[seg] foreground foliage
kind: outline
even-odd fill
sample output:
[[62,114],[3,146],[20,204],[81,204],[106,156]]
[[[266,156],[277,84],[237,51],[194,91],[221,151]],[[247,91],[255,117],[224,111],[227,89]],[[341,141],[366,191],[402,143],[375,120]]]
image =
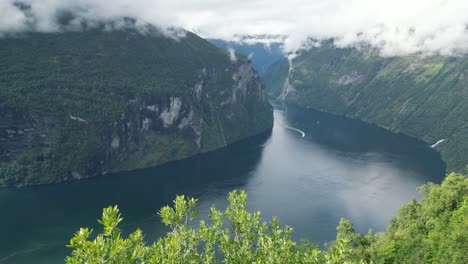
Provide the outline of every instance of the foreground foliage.
[[172,230],[152,244],[146,244],[142,231],[139,229],[124,239],[118,226],[122,219],[117,206],[105,208],[100,222],[104,228],[102,233],[91,239],[91,229],[81,228],[70,241],[69,247],[73,248],[73,252],[67,259],[67,263],[468,263],[468,258],[464,252],[468,246],[468,178],[464,175],[451,173],[440,186],[430,183],[421,187],[426,196],[419,202],[414,200],[400,209],[397,217],[392,220],[386,233],[375,234],[371,231],[366,235],[356,234],[350,221],[342,219],[337,228],[337,240],[328,244],[328,251],[321,251],[317,245],[306,241],[298,243],[291,239],[292,227],[282,227],[277,217],[268,222],[262,221],[260,212],[250,213],[246,211],[247,194],[243,191],[234,191],[229,194],[229,206],[223,211],[212,207],[209,216],[209,221],[200,220],[198,227],[194,227],[196,199],[177,196],[173,207],[166,206],[159,211],[162,221]]

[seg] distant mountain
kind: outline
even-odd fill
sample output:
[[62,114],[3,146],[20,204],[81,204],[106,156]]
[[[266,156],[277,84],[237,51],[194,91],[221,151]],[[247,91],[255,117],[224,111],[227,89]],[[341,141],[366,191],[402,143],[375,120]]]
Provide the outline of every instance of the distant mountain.
[[212,150],[271,129],[272,125],[272,108],[263,89],[258,75],[245,58],[239,57],[233,62],[226,51],[189,32],[186,37],[176,40],[166,37],[156,31],[150,31],[143,35],[131,29],[109,32],[95,30],[61,33],[32,33],[13,38],[0,38],[0,144],[0,186],[18,186],[59,182],[113,172],[153,166],[199,153]]
[[289,72],[289,63],[287,58],[282,58],[271,64],[265,72],[262,77],[263,82],[267,88],[268,93],[270,97],[275,98],[280,98],[282,93],[285,86],[285,83],[288,78]]
[[450,171],[463,171],[468,162],[468,57],[421,56],[421,55],[387,58],[380,57],[377,51],[367,47],[355,48],[336,48],[330,40],[321,46],[302,51],[292,62],[292,70],[289,69],[288,61],[282,60],[270,66],[264,76],[270,96],[283,99],[290,103],[363,120],[383,127],[396,132],[400,132],[423,140],[432,145],[438,142],[434,147],[439,150]]
[[226,41],[218,39],[209,39],[210,42],[219,47],[226,49],[231,48],[237,53],[246,56],[251,56],[251,60],[254,67],[260,75],[263,75],[268,67],[273,63],[279,59],[284,57],[281,46],[282,46],[282,42],[279,42],[279,36],[243,36],[237,41]]

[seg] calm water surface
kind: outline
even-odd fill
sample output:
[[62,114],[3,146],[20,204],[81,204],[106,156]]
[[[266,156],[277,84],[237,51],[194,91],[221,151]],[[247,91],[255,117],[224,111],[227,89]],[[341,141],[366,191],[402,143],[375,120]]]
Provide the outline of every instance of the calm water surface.
[[357,231],[364,232],[371,228],[377,231],[384,231],[390,218],[395,215],[400,205],[419,195],[415,188],[428,181],[440,183],[444,175],[445,167],[438,154],[424,143],[405,136],[394,134],[374,126],[357,121],[309,110],[290,108],[286,110],[275,110],[275,125],[271,134],[244,141],[222,150],[153,168],[121,173],[67,184],[35,187],[22,189],[0,189],[0,263],[62,263],[69,250],[64,246],[75,231],[84,226],[100,230],[96,222],[103,208],[109,205],[118,204],[124,216],[123,229],[127,232],[140,227],[146,232],[148,239],[156,238],[166,230],[156,215],[157,209],[172,202],[176,194],[184,194],[198,198],[201,214],[206,213],[212,204],[224,208],[228,192],[234,189],[245,189],[248,194],[249,210],[261,210],[265,219],[277,214],[283,224],[293,225],[295,239],[306,238],[322,244],[335,238],[337,224],[341,217],[351,219]]

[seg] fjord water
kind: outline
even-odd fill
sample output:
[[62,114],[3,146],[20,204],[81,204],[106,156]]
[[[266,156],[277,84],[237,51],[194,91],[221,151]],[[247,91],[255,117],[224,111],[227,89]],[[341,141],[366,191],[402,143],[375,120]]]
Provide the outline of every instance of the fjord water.
[[[411,197],[419,197],[416,187],[429,181],[440,183],[444,175],[445,167],[437,152],[423,142],[358,121],[314,111],[288,107],[287,110],[275,110],[275,124],[272,133],[247,140],[218,151],[167,164],[159,167],[121,173],[67,184],[0,190],[0,263],[62,263],[69,250],[65,246],[68,240],[79,227],[92,227],[96,232],[100,231],[96,221],[105,206],[118,204],[124,216],[122,227],[126,233],[140,227],[145,231],[147,240],[155,239],[166,231],[156,213],[159,208],[171,203],[177,194],[183,194],[200,199],[198,208],[202,215],[207,213],[211,205],[224,208],[228,192],[234,189],[245,189],[248,194],[248,206],[250,211],[261,210],[265,220],[276,214],[283,223],[294,227],[294,237],[298,239],[305,238],[322,244],[335,238],[337,224],[341,217],[351,219],[358,232],[366,232],[370,228],[382,232],[402,204],[410,201]],[[298,130],[305,132],[304,138]]]

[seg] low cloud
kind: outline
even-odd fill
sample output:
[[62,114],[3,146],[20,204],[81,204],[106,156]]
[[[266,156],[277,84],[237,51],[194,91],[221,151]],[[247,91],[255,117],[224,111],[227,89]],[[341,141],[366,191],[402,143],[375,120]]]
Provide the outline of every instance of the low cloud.
[[237,60],[235,52],[236,51],[232,48],[228,48],[227,50],[229,54],[229,59],[230,57],[231,62],[236,62]]
[[104,21],[121,21],[125,17],[131,17],[136,19],[135,25],[140,26],[149,23],[157,26],[169,35],[181,32],[173,28],[184,28],[209,38],[219,38],[227,40],[238,40],[241,35],[261,35],[262,42],[268,42],[270,38],[280,38],[286,51],[294,51],[303,47],[312,39],[319,40],[334,38],[337,46],[341,47],[354,46],[365,43],[378,48],[383,56],[404,55],[418,53],[450,55],[468,54],[468,1],[464,0],[293,0],[286,1],[260,0],[229,1],[213,0],[72,0],[0,0],[0,34],[10,34],[31,30],[44,32],[61,30],[59,22],[60,14],[72,14],[69,25],[78,27],[84,23],[92,25]]

